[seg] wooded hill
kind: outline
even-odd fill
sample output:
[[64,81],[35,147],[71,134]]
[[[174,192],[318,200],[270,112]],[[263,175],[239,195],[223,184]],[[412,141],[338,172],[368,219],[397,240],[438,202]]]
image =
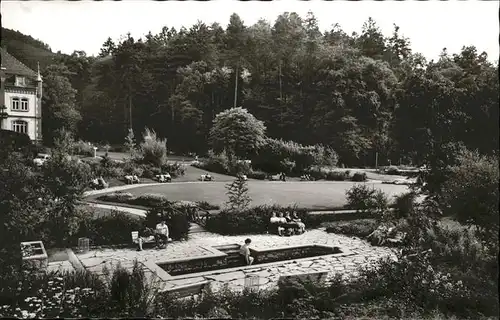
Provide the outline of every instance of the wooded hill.
[[[376,151],[379,155],[379,163],[387,163],[388,159],[421,162],[430,154],[464,146],[490,155],[498,150],[498,117],[499,101],[498,62],[493,64],[474,47],[464,46],[461,52],[451,55],[444,49],[437,61],[428,61],[420,54],[410,50],[410,39],[405,38],[396,25],[391,35],[383,35],[372,18],[365,23],[360,34],[346,34],[338,24],[326,32],[319,31],[317,19],[311,14],[301,17],[294,13],[283,13],[272,23],[263,20],[249,27],[234,13],[226,29],[217,24],[198,23],[188,28],[175,29],[166,27],[158,34],[149,33],[142,39],[135,39],[129,35],[117,44],[110,39],[103,44],[99,57],[89,57],[80,51],[69,56],[59,55],[57,61],[61,66],[48,66],[43,70],[48,93],[44,107],[48,118],[43,126],[49,132],[62,127],[76,131],[82,139],[122,144],[130,125],[138,137],[146,126],[155,130],[160,137],[167,137],[170,150],[181,152],[206,152],[208,134],[217,113],[235,106],[244,107],[267,126],[267,135],[304,144],[324,144],[336,149],[342,163],[353,165],[373,165]],[[31,66],[33,59],[49,55],[50,48],[29,37],[16,35],[6,42],[9,47],[26,41],[19,59]]]

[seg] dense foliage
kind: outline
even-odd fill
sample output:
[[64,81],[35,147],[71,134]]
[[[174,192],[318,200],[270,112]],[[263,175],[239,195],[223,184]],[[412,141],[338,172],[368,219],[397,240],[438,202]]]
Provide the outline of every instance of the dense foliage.
[[[391,35],[383,35],[375,22],[371,18],[364,24],[361,33],[349,35],[337,25],[322,33],[313,14],[301,17],[295,13],[283,13],[273,23],[262,20],[248,27],[235,13],[230,18],[228,27],[201,22],[178,30],[166,26],[157,34],[149,33],[144,39],[136,39],[129,35],[116,43],[110,38],[104,43],[99,57],[87,57],[84,52],[76,51],[71,55],[57,55],[57,63],[63,63],[69,72],[59,71],[77,91],[73,109],[69,100],[60,114],[76,114],[71,110],[79,110],[82,120],[78,126],[79,135],[87,140],[121,144],[131,127],[137,136],[148,126],[162,138],[167,138],[172,151],[205,153],[210,148],[209,137],[216,115],[231,108],[242,107],[263,123],[269,136],[306,145],[321,144],[335,148],[340,162],[347,165],[374,165],[377,152],[379,165],[401,161],[417,163],[442,161],[448,152],[442,147],[459,142],[469,149],[490,155],[498,146],[499,97],[498,64],[489,62],[487,55],[470,46],[464,46],[460,53],[450,54],[444,49],[438,61],[427,61],[419,54],[410,50],[410,40],[404,37],[396,25]],[[13,48],[23,62],[32,66],[37,62]],[[43,66],[42,74],[49,79],[54,69]],[[23,39],[29,45],[45,50],[30,39]],[[5,33],[18,41],[18,36]]]

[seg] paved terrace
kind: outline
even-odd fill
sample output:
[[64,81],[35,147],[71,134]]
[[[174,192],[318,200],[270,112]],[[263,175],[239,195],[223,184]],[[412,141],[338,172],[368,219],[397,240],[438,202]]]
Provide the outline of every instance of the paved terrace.
[[[205,232],[191,234],[188,241],[173,242],[165,249],[149,249],[139,252],[132,249],[99,249],[76,255],[77,262],[90,271],[101,275],[104,265],[111,269],[119,263],[125,268],[131,270],[136,258],[143,266],[148,278],[159,280],[161,288],[170,288],[199,282],[205,280],[211,280],[213,288],[217,288],[227,283],[232,290],[242,290],[244,285],[244,278],[251,273],[258,276],[261,289],[276,286],[280,275],[312,272],[317,271],[328,271],[327,282],[337,273],[348,277],[355,276],[357,267],[366,264],[370,264],[384,256],[391,256],[393,252],[388,248],[372,246],[364,240],[341,235],[326,233],[322,228],[308,231],[302,235],[287,237],[281,237],[274,235],[226,236]],[[173,277],[157,266],[156,262],[165,262],[175,259],[183,259],[190,257],[208,256],[213,254],[212,246],[241,243],[248,237],[252,238],[252,247],[256,249],[265,249],[309,244],[313,244],[339,247],[345,254],[322,256],[278,262],[266,264],[205,272],[197,274],[188,274]]]

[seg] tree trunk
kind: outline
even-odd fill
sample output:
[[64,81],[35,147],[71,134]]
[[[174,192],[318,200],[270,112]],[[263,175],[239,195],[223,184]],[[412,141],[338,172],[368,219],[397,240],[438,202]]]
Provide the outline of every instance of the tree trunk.
[[238,62],[236,67],[235,74],[235,82],[234,99],[234,106],[236,109],[237,105],[237,96],[238,86],[239,68],[239,62]]

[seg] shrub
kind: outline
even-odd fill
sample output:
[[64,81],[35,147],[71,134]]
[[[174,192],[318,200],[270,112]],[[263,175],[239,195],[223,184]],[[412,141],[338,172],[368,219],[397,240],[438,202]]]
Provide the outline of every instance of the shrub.
[[287,212],[297,212],[298,215],[306,225],[306,227],[313,227],[308,224],[307,210],[302,209],[298,209],[294,207],[283,207],[274,205],[276,206],[259,206],[236,212],[228,210],[222,210],[219,214],[210,216],[207,222],[206,227],[208,231],[224,234],[250,234],[248,233],[262,234],[269,231],[269,222],[272,212],[283,212],[284,214]]
[[363,182],[367,180],[367,174],[363,172],[357,172],[355,173],[354,173],[351,179],[352,181],[357,182]]
[[354,186],[346,192],[347,200],[349,208],[381,215],[387,211],[388,207],[388,200],[386,195],[380,190],[373,188],[371,188],[365,184],[360,184]]
[[394,166],[391,166],[386,169],[385,174],[392,175],[399,175],[400,173],[399,169],[398,168]]
[[268,138],[263,146],[259,149],[258,153],[252,160],[253,169],[258,169],[268,173],[288,172],[292,174],[299,175],[303,174],[309,168],[314,165],[321,166],[334,166],[337,162],[337,154],[331,149],[320,145],[310,146],[304,146],[291,141],[286,141]]
[[168,200],[164,195],[160,194],[145,194],[141,195],[136,198],[129,200],[129,203],[148,207],[153,207],[161,205],[168,203]]
[[161,168],[162,173],[168,173],[174,178],[182,176],[185,174],[185,168],[183,164],[178,162],[174,162],[176,163],[170,163],[164,164]]
[[358,237],[363,238],[370,234],[377,228],[378,224],[375,220],[369,219],[365,219],[363,220],[356,220],[347,222],[341,221],[343,222],[333,222],[325,224],[326,232]]
[[189,218],[189,212],[181,208],[175,207],[173,203],[169,202],[165,202],[161,204],[148,210],[146,215],[145,226],[149,228],[154,228],[161,221],[165,221],[169,228],[170,236],[174,240],[184,240],[188,239],[188,234],[190,225]]
[[497,158],[491,158],[482,156],[475,152],[464,151],[459,154],[458,159],[458,165],[451,168],[451,171],[446,183],[442,186],[443,213],[454,216],[461,222],[473,226],[477,228],[484,241],[490,244],[494,251],[498,251],[499,217],[498,203],[499,201],[499,164]]
[[109,194],[105,194],[96,198],[99,200],[105,201],[122,203],[126,203],[133,199],[134,199],[134,197],[131,193],[127,192],[122,192],[118,191]]
[[350,171],[347,170],[343,172],[337,171],[330,171],[326,172],[325,179],[325,180],[332,181],[346,181],[350,179]]
[[240,211],[246,209],[250,203],[251,199],[248,194],[248,189],[247,182],[243,178],[239,177],[230,183],[226,185],[228,200],[226,203],[228,210],[233,211]]
[[94,146],[90,143],[79,140],[72,143],[72,151],[74,154],[92,157],[94,156]]
[[85,237],[90,239],[92,245],[112,245],[131,244],[131,231],[141,231],[143,224],[142,219],[135,218],[121,212],[113,211],[112,214],[94,219],[89,217],[80,221],[79,227],[77,232],[73,237],[72,243],[76,245],[78,238]]
[[399,219],[400,218],[405,218],[409,216],[414,212],[416,204],[415,202],[416,200],[416,193],[412,192],[408,192],[397,196],[395,196],[394,207],[394,212],[395,218]]
[[217,205],[213,205],[205,201],[199,201],[201,202],[197,202],[197,204],[200,209],[207,210],[218,210],[221,208]]
[[143,134],[143,141],[140,146],[140,151],[142,159],[142,162],[160,167],[166,163],[167,159],[167,154],[166,139],[159,139],[154,131],[147,128]]
[[268,175],[264,172],[256,170],[251,170],[248,174],[247,172],[247,177],[249,178],[261,180],[265,180],[267,176]]
[[156,175],[162,174],[163,173],[161,168],[148,164],[144,164],[139,167],[143,170],[142,175],[145,178],[151,179],[155,179]]
[[311,167],[304,172],[309,175],[316,180],[319,180],[326,179],[327,173],[327,171],[321,167],[319,166],[313,166]]

